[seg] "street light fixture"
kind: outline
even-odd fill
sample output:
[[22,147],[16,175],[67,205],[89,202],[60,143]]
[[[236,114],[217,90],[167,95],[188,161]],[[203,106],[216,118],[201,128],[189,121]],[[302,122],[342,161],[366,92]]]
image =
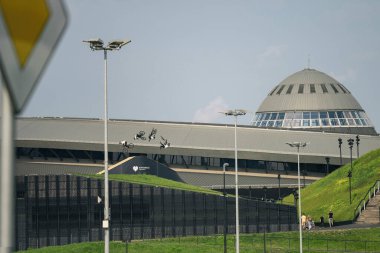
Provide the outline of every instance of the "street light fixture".
[[348,142],[348,143],[350,150],[350,169],[348,173],[349,183],[349,188],[350,200],[350,204],[352,204],[352,200],[351,181],[353,168],[352,165],[352,151],[354,143],[354,139],[351,138],[347,140]]
[[224,111],[225,116],[234,116],[235,118],[235,122],[234,126],[235,132],[234,131],[235,147],[235,198],[236,228],[236,244],[235,242],[236,251],[234,252],[238,253],[240,252],[239,237],[240,228],[239,225],[239,208],[238,181],[238,169],[237,148],[237,117],[245,115],[248,111],[240,109],[236,109],[234,110],[229,110],[225,112]]
[[338,141],[338,142],[340,153],[340,166],[342,166],[342,149],[341,148],[342,144],[342,140],[339,136]]
[[225,187],[226,181],[226,167],[229,166],[229,163],[224,163],[223,166],[223,186],[224,204],[224,253],[227,253],[227,201],[226,194],[227,196],[226,189],[226,185]]
[[104,172],[104,191],[105,197],[104,206],[104,218],[103,222],[104,236],[105,248],[104,252],[109,253],[110,225],[109,223],[110,219],[109,204],[109,194],[108,171],[108,120],[107,97],[107,52],[121,49],[125,45],[131,42],[130,40],[117,40],[109,42],[107,46],[105,46],[103,40],[99,39],[93,39],[82,41],[88,43],[91,50],[96,51],[104,51]]
[[301,204],[301,195],[300,176],[300,148],[303,148],[307,146],[309,144],[305,142],[293,142],[291,143],[285,143],[288,145],[293,148],[297,148],[297,156],[298,174],[298,198],[299,214],[298,219],[299,225],[300,249],[300,253],[304,252],[303,251],[302,240],[302,230],[301,217],[302,213]]
[[359,145],[360,139],[359,135],[356,135],[356,139],[357,151],[357,158],[359,158]]

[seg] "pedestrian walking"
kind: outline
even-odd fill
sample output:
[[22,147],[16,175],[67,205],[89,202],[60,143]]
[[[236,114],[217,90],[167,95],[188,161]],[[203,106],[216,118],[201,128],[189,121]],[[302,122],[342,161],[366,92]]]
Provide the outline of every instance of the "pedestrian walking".
[[328,215],[329,217],[329,226],[332,227],[333,225],[333,214],[332,210],[330,210]]

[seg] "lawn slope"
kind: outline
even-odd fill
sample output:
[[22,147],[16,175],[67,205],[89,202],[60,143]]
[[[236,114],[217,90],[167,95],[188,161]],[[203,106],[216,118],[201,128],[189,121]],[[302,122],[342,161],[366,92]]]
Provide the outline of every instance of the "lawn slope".
[[[159,177],[152,175],[139,174],[135,175],[127,174],[109,174],[109,181],[118,181],[151,186],[167,188],[171,189],[182,190],[201,193],[212,194],[217,195],[221,195],[220,192],[205,188],[188,184],[167,179]],[[81,176],[93,178],[104,179],[104,175],[84,175],[80,175]]]
[[[318,220],[321,215],[325,216],[325,221],[330,208],[334,213],[334,219],[339,222],[350,221],[354,218],[354,210],[365,195],[370,187],[374,184],[375,181],[380,179],[380,149],[369,152],[353,162],[352,185],[352,204],[350,204],[349,197],[349,181],[347,176],[350,169],[350,164],[347,164],[321,179],[301,190],[302,204],[302,212],[313,217],[314,220]],[[293,203],[293,197],[292,195],[285,198],[284,201],[288,203]]]

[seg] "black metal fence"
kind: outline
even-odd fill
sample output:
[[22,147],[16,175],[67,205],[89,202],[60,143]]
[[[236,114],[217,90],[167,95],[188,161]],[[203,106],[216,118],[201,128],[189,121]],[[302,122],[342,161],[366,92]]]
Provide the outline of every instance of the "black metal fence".
[[[104,208],[103,202],[98,203],[98,197],[104,196],[104,180],[68,175],[50,176],[31,176],[17,177],[16,228],[16,246],[18,250],[87,241],[97,241],[103,239],[103,231],[101,227]],[[235,233],[235,198],[227,198],[227,218],[225,219],[225,204],[223,196],[198,193],[129,183],[125,182],[110,181],[110,194],[111,222],[110,239],[126,241],[136,239],[143,239],[199,235],[223,234],[224,221],[227,221],[228,233]],[[280,205],[274,203],[242,199],[239,201],[240,223],[240,229],[242,233],[253,233],[265,231],[286,231],[296,229],[296,210],[294,206]]]

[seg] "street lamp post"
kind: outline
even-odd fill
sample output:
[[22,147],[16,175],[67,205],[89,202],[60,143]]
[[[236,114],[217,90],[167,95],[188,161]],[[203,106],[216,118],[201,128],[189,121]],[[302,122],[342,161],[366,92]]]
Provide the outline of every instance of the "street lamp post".
[[234,126],[235,132],[234,130],[235,148],[234,146],[235,152],[235,198],[236,228],[236,244],[235,242],[236,251],[234,252],[238,253],[240,252],[239,237],[240,228],[239,225],[239,204],[238,183],[238,169],[237,148],[237,117],[240,116],[247,114],[245,110],[238,109],[234,109],[236,110],[229,110],[223,113],[227,116],[234,116],[235,118],[235,122]]
[[340,153],[340,166],[342,166],[342,149],[341,148],[342,144],[342,140],[339,136],[338,141],[338,142]]
[[359,145],[360,139],[359,135],[356,135],[356,139],[357,151],[357,158],[359,158]]
[[352,165],[352,151],[354,143],[354,140],[351,138],[347,140],[348,142],[348,143],[350,150],[350,169],[348,173],[349,183],[349,192],[350,200],[350,204],[352,204],[352,194],[351,181],[353,168]]
[[92,40],[82,41],[89,44],[91,50],[96,51],[104,51],[104,196],[104,218],[102,226],[103,226],[104,232],[105,253],[109,253],[109,233],[110,227],[109,220],[110,222],[109,201],[109,194],[108,171],[108,120],[107,97],[107,52],[121,49],[125,45],[131,42],[130,40],[121,40],[113,41],[109,42],[106,47],[101,39],[90,39]]
[[290,143],[285,143],[287,144],[291,147],[293,148],[297,148],[297,155],[298,173],[298,209],[299,214],[298,218],[299,226],[299,234],[300,240],[299,238],[300,249],[300,253],[304,252],[303,251],[302,238],[302,230],[301,217],[302,213],[301,204],[301,199],[300,172],[300,148],[306,147],[307,143],[303,142],[294,142]]
[[280,185],[281,181],[281,176],[282,175],[278,174],[278,200],[282,200],[281,195],[281,183]]
[[226,194],[227,196],[226,189],[226,171],[226,167],[229,166],[229,163],[224,163],[223,166],[223,186],[224,204],[224,253],[227,253],[227,201]]

